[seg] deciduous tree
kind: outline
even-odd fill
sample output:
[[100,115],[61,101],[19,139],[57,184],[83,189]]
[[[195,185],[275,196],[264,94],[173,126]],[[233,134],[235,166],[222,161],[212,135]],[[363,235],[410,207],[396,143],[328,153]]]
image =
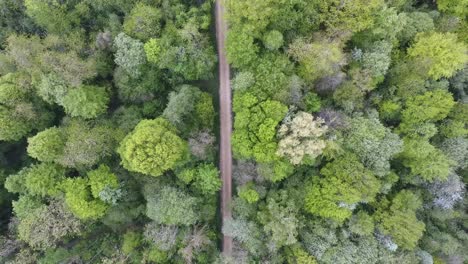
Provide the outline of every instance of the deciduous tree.
[[160,21],[162,17],[161,11],[152,6],[140,2],[135,5],[131,11],[125,18],[123,26],[125,33],[131,36],[144,41],[152,37],[157,37],[160,33],[161,26]]
[[279,140],[277,153],[279,156],[287,158],[292,164],[297,165],[307,161],[306,160],[312,161],[320,155],[325,147],[326,143],[322,136],[327,132],[327,127],[322,119],[315,119],[311,114],[303,112],[299,112],[294,118],[283,121],[283,122],[278,131]]
[[279,102],[270,100],[261,102],[254,96],[248,93],[235,96],[233,109],[236,114],[233,137],[233,149],[235,154],[243,158],[254,158],[260,162],[270,162],[276,159],[274,154],[277,148],[277,144],[275,140],[276,127],[283,118],[287,111],[287,107],[283,105]]
[[467,47],[464,43],[458,41],[456,34],[450,33],[421,33],[416,36],[415,42],[408,50],[408,54],[411,59],[417,60],[421,63],[425,63],[429,66],[428,71],[428,75],[434,79],[439,79],[443,77],[450,77],[458,70],[463,69],[468,60]]
[[53,117],[53,114],[46,109],[44,104],[32,93],[30,81],[27,76],[16,73],[10,73],[1,77],[0,78],[0,123],[2,124],[0,127],[0,140],[9,141],[17,141],[35,129],[41,129],[47,126]]
[[133,39],[124,33],[120,33],[114,40],[114,45],[116,49],[115,58],[115,63],[120,66],[124,69],[133,77],[138,77],[141,73],[141,67],[146,61],[146,56],[144,50],[144,44],[138,40]]
[[57,243],[61,242],[68,237],[72,237],[80,234],[82,227],[80,220],[73,216],[66,208],[62,201],[52,201],[50,205],[46,206],[44,205],[32,211],[23,219],[21,221],[18,227],[18,234],[19,238],[35,249],[41,249],[43,250],[56,247]]
[[344,61],[344,56],[341,49],[340,44],[335,42],[329,43],[325,41],[316,41],[310,42],[303,39],[296,39],[289,47],[288,53],[299,65],[299,70],[300,76],[306,80],[313,81],[323,76],[331,75],[339,70]]
[[180,86],[178,92],[171,92],[169,95],[169,101],[162,115],[168,120],[180,131],[188,131],[195,132],[204,129],[212,129],[215,115],[211,96],[208,93],[200,91],[200,89],[196,87],[187,85]]
[[343,156],[338,158],[324,166],[320,171],[322,178],[314,177],[312,181],[307,187],[306,202],[305,206],[307,211],[311,213],[322,217],[329,218],[338,222],[342,222],[347,219],[352,215],[352,211],[358,203],[368,203],[373,201],[380,188],[380,182],[372,173],[362,165],[354,154],[347,153]]
[[64,107],[66,113],[73,117],[82,117],[86,119],[94,118],[101,114],[105,113],[107,109],[107,104],[109,103],[110,99],[108,94],[104,87],[92,86],[85,85],[87,86],[82,86],[77,89],[73,89],[68,92],[64,97],[62,103]]
[[177,129],[166,120],[162,118],[158,118],[153,120],[144,120],[139,123],[131,133],[126,136],[120,144],[118,151],[121,157],[124,168],[133,171],[153,176],[159,176],[173,167],[184,158],[188,151],[187,143],[182,140],[177,134]]
[[196,207],[197,199],[178,189],[170,186],[164,186],[156,189],[148,189],[152,186],[148,184],[145,188],[145,195],[147,202],[146,212],[147,216],[157,223],[159,224],[172,225],[180,225],[185,226],[194,224],[199,218],[198,212]]
[[289,198],[287,192],[283,190],[268,197],[266,204],[263,209],[258,214],[258,220],[263,226],[264,232],[269,236],[268,247],[277,250],[284,246],[291,245],[297,242],[298,230],[301,225],[297,215],[299,210],[292,199]]
[[419,176],[424,180],[431,182],[437,179],[442,180],[446,179],[449,174],[451,166],[453,162],[446,157],[443,152],[431,145],[427,140],[421,139],[415,139],[405,138],[403,151],[398,155],[402,160],[403,165],[411,169],[410,175],[413,177]]
[[93,198],[89,186],[89,182],[87,178],[77,177],[79,178],[68,178],[63,184],[63,188],[65,195],[65,201],[72,213],[81,219],[86,220],[95,220],[100,218],[104,216],[108,207],[104,202],[99,199]]
[[401,139],[382,124],[381,124],[376,116],[372,116],[368,118],[358,117],[351,119],[350,125],[346,131],[344,142],[344,145],[358,156],[360,160],[366,167],[370,169],[378,176],[383,176],[389,173],[390,167],[389,161],[397,154],[403,150],[403,143]]
[[386,235],[390,235],[397,245],[405,249],[411,250],[415,248],[419,239],[421,238],[425,229],[424,223],[418,220],[416,216],[416,212],[422,205],[420,198],[409,190],[402,190],[390,201],[382,201],[378,210],[374,216],[377,222],[377,228]]

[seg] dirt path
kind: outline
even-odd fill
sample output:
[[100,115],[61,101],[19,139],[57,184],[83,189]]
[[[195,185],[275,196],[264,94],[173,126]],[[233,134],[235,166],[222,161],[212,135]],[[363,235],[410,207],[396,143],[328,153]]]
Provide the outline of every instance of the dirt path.
[[[220,82],[219,87],[220,119],[220,167],[222,182],[221,205],[222,223],[231,218],[232,216],[230,206],[232,194],[232,161],[231,142],[232,122],[231,99],[230,76],[230,69],[225,54],[225,42],[227,29],[227,25],[224,17],[225,11],[223,4],[224,4],[224,0],[216,0],[216,30],[219,64],[219,78]],[[225,255],[230,256],[232,251],[232,238],[224,235],[222,250]]]

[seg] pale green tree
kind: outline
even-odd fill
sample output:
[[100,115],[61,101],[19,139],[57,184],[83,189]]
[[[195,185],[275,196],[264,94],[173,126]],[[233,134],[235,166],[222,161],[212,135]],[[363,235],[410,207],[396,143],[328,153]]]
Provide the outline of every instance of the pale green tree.
[[141,73],[141,67],[146,61],[146,57],[144,49],[144,44],[138,40],[133,39],[124,33],[120,33],[114,40],[114,45],[116,49],[115,59],[115,63],[120,66],[124,69],[133,77],[138,77]]
[[297,165],[303,163],[304,159],[312,161],[320,155],[326,146],[326,141],[322,138],[327,131],[327,127],[322,119],[315,119],[311,114],[304,112],[299,112],[291,119],[285,120],[279,128],[278,133],[279,138],[277,154],[282,157],[284,157],[289,160],[292,164]]
[[153,185],[147,185],[145,188],[145,194],[147,202],[146,211],[147,216],[157,223],[169,225],[192,225],[199,219],[198,212],[196,208],[197,199],[182,191],[174,187],[166,186],[154,189],[148,189]]

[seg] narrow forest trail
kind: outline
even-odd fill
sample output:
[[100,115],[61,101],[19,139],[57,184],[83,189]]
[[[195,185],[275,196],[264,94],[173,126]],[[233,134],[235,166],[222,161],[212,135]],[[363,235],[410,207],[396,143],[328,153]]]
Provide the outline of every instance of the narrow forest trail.
[[[221,206],[222,224],[232,217],[232,214],[230,206],[232,194],[232,157],[231,144],[232,122],[231,99],[230,76],[230,70],[229,65],[226,59],[225,48],[225,44],[227,29],[227,24],[225,20],[225,13],[224,0],[216,0],[216,33],[219,62],[219,93],[220,115],[220,168],[222,181]],[[232,251],[232,238],[224,235],[222,243],[222,248],[223,254],[230,256]]]

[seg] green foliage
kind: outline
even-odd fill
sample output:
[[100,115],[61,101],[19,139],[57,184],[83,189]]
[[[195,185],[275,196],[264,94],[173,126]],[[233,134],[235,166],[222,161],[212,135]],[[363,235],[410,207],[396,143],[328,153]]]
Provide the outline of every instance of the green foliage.
[[339,66],[343,63],[344,57],[339,43],[334,42],[330,43],[324,41],[320,42],[307,42],[302,39],[298,39],[289,46],[288,54],[299,64],[298,70],[301,77],[309,81],[313,81],[319,78],[319,77],[333,74]]
[[40,132],[35,136],[28,139],[28,154],[32,157],[44,162],[49,162],[53,161],[65,167],[81,168],[85,167],[89,167],[95,164],[104,157],[109,156],[112,150],[115,146],[115,132],[108,127],[100,126],[92,126],[88,123],[78,119],[69,121],[66,127],[56,128],[54,127]]
[[49,196],[56,196],[60,190],[60,186],[61,182],[65,179],[65,170],[61,167],[57,165],[53,164],[45,163],[41,163],[32,166],[26,169],[23,173],[25,174],[25,186],[29,194],[33,195],[37,195],[42,197]]
[[288,263],[295,264],[316,264],[318,263],[316,259],[312,256],[308,254],[308,252],[303,249],[299,246],[297,245],[293,245],[289,251],[288,249],[289,254],[290,254],[289,258]]
[[454,161],[454,165],[456,168],[459,167],[463,168],[467,166],[468,166],[468,139],[462,137],[458,137],[456,138],[450,138],[443,141],[440,147],[440,148],[449,159]]
[[125,69],[121,67],[117,67],[114,72],[114,82],[117,88],[118,98],[123,102],[129,104],[142,103],[150,101],[156,104],[162,104],[164,100],[158,99],[156,98],[156,94],[164,91],[165,88],[163,84],[160,79],[160,75],[155,71],[154,67],[143,67],[141,70],[141,75],[137,77],[130,75]]
[[111,127],[100,125],[92,125],[89,123],[76,119],[77,120],[71,120],[65,128],[64,126],[64,131],[67,136],[67,140],[63,152],[63,154],[55,161],[65,167],[82,168],[88,168],[96,164],[102,159],[111,155],[116,145],[116,139],[118,135]]
[[81,219],[86,220],[93,220],[98,219],[104,216],[106,211],[108,207],[105,203],[98,199],[91,198],[91,191],[89,187],[89,181],[85,178],[69,178],[64,181],[63,188],[65,195],[65,201],[72,213]]
[[283,118],[287,111],[287,107],[276,101],[269,100],[261,102],[251,94],[246,93],[242,95],[235,94],[233,109],[236,114],[234,126],[234,132],[232,138],[233,150],[236,155],[243,158],[254,158],[259,162],[270,162],[278,159],[275,154],[277,146],[275,139],[276,127]]
[[267,198],[267,202],[262,211],[258,212],[258,217],[259,223],[263,225],[263,229],[267,235],[271,237],[270,241],[275,247],[279,248],[287,245],[291,245],[297,242],[298,229],[301,225],[297,216],[299,209],[295,204],[293,200],[289,198],[286,191],[282,191]]
[[240,72],[236,74],[237,75],[233,78],[231,86],[232,86],[233,91],[234,90],[241,91],[239,92],[245,91],[255,83],[255,77],[252,72]]
[[142,234],[134,231],[128,231],[123,235],[122,250],[125,254],[129,254],[133,252],[138,249],[138,248],[142,243]]
[[373,77],[381,77],[385,75],[390,66],[391,61],[390,54],[393,47],[391,43],[386,41],[377,41],[372,44],[370,48],[363,53],[362,58],[362,65],[365,70],[368,70]]
[[28,33],[33,32],[37,29],[36,26],[30,17],[25,14],[25,10],[24,3],[10,0],[6,0],[1,2],[1,9],[5,11],[0,15],[0,19],[3,23],[1,27],[0,39],[3,44],[5,40],[9,35],[16,33]]
[[360,42],[365,45],[370,41],[384,40],[392,42],[396,41],[396,37],[398,36],[408,23],[406,13],[399,13],[397,9],[393,7],[389,7],[388,0],[386,1],[388,5],[375,12],[374,17],[373,25],[368,29],[360,32],[360,33],[353,35],[353,40]]
[[306,111],[314,113],[319,111],[321,109],[321,105],[322,105],[320,97],[315,93],[313,92],[308,92],[307,95],[303,97],[302,102]]
[[52,127],[38,133],[35,136],[28,138],[28,145],[27,149],[28,155],[40,161],[45,162],[50,162],[54,161],[61,156],[64,148],[66,139],[64,134],[62,130],[56,127]]
[[418,95],[422,94],[426,91],[425,87],[426,73],[425,64],[418,63],[414,62],[403,62],[399,61],[395,66],[390,69],[389,74],[389,82],[388,86],[396,90],[395,93],[396,99],[404,99]]
[[122,160],[123,167],[129,170],[153,176],[159,176],[168,170],[174,168],[185,156],[188,151],[187,143],[177,136],[177,130],[168,121],[162,118],[158,118],[153,120],[144,120],[139,123],[132,132],[125,137],[120,144],[118,151]]
[[383,202],[379,209],[374,216],[377,222],[377,228],[385,234],[390,235],[395,242],[404,249],[411,250],[415,248],[419,239],[421,238],[425,229],[424,223],[418,220],[416,216],[416,210],[420,208],[422,204],[418,196],[407,190],[402,190],[393,198],[391,202]]
[[239,68],[247,66],[251,64],[257,55],[259,48],[254,42],[254,39],[249,32],[239,28],[234,28],[230,30],[227,36],[227,42],[226,51],[229,62],[234,67]]
[[219,173],[217,168],[212,164],[204,164],[197,167],[197,171],[196,172],[194,181],[193,186],[200,191],[203,195],[213,195],[217,193],[221,188],[221,181],[219,177]]
[[405,105],[406,106],[402,113],[402,123],[400,126],[400,130],[405,133],[413,127],[425,122],[433,122],[441,120],[445,118],[455,104],[452,95],[448,91],[442,90],[436,90],[434,91],[429,91],[423,94],[408,98]]
[[111,171],[109,167],[105,165],[100,165],[98,169],[88,172],[87,175],[89,180],[89,184],[91,189],[91,193],[94,198],[100,198],[103,191],[107,188],[115,189],[119,187],[117,176],[113,173]]
[[270,50],[276,50],[283,46],[283,42],[284,42],[282,33],[278,31],[274,30],[273,30],[266,33],[263,38],[263,43],[266,48]]
[[69,12],[67,6],[61,2],[56,0],[35,1],[33,0],[25,0],[24,4],[26,8],[26,13],[39,25],[46,28],[49,32],[53,33],[57,33],[66,34],[71,30],[73,26],[79,24],[79,17],[74,14],[73,12]]
[[263,163],[259,164],[258,169],[258,174],[262,177],[273,182],[277,182],[282,180],[291,175],[294,171],[294,166],[289,162],[285,160],[281,159],[277,160],[276,160],[269,163]]
[[423,12],[412,12],[410,13],[404,13],[404,17],[406,22],[402,30],[399,32],[398,37],[403,44],[405,44],[412,40],[418,33],[429,32],[433,31],[435,27],[433,19],[430,14]]
[[17,119],[13,119],[14,112],[0,105],[0,122],[3,124],[0,128],[0,140],[11,141],[16,141],[20,139],[28,133],[33,129],[29,124],[23,121]]
[[217,163],[217,102],[212,96],[215,86],[217,58],[213,31],[214,1],[193,0],[0,0],[0,186],[0,219],[9,219],[0,226],[0,262],[13,264],[86,263],[304,263],[345,264],[466,262],[466,180],[468,118],[467,23],[466,0],[225,0],[227,58],[233,68],[232,77],[234,130],[231,138],[235,163],[233,174],[235,194],[232,205],[233,218],[223,222],[222,232],[234,239],[232,257],[222,255],[216,241],[221,236],[215,228],[221,183]]
[[211,96],[208,93],[202,92],[197,87],[186,85],[180,87],[179,93],[173,92],[169,94],[169,101],[162,115],[168,120],[180,131],[193,131],[193,132],[204,129],[212,129],[215,115]]
[[110,99],[106,91],[103,87],[93,86],[83,86],[79,88],[71,90],[67,94],[63,99],[62,103],[65,109],[66,113],[73,117],[82,117],[87,119],[96,117],[101,114],[105,113],[108,104]]
[[37,92],[40,97],[45,101],[49,103],[53,103],[55,102],[63,106],[63,99],[67,93],[68,89],[69,89],[65,81],[60,77],[56,74],[48,74],[41,77],[41,81],[37,88]]
[[123,24],[123,28],[126,34],[127,34],[138,39],[145,40],[152,37],[156,37],[160,32],[160,22],[162,15],[160,11],[154,7],[145,4],[141,2],[134,6],[129,15],[126,16]]
[[324,1],[314,1],[314,3],[321,12],[321,19],[327,26],[329,31],[343,33],[340,31],[359,32],[372,26],[374,21],[374,13],[384,5],[384,0],[373,0],[369,1],[359,0],[355,0],[344,3],[342,3],[338,0],[328,0]]
[[244,245],[246,249],[250,252],[255,255],[259,255],[264,249],[265,245],[262,243],[261,238],[262,235],[260,231],[260,227],[257,223],[252,221],[248,221],[244,219],[230,219],[225,223],[223,224],[223,228],[222,230],[223,234],[232,237]]
[[346,112],[350,113],[357,110],[361,110],[363,108],[364,94],[358,87],[351,82],[347,81],[340,86],[338,90],[335,91],[333,95],[333,99],[337,105],[344,109]]
[[5,179],[4,185],[5,189],[12,193],[25,193],[25,186],[24,188],[26,178],[26,174],[27,170],[23,169],[16,174],[10,175]]
[[221,186],[221,181],[219,177],[219,172],[217,168],[212,164],[202,164],[194,168],[190,169],[186,169],[178,173],[177,177],[185,183],[187,184],[191,183],[193,187],[204,195],[214,195],[220,190]]
[[32,212],[38,208],[39,208],[44,205],[43,204],[40,200],[34,197],[26,195],[21,195],[17,201],[12,201],[13,211],[16,217],[20,218],[18,219],[23,219],[29,216]]
[[18,237],[34,249],[42,249],[53,248],[61,241],[67,238],[80,234],[82,227],[81,222],[71,214],[61,202],[53,201],[50,205],[46,206],[44,205],[31,211],[21,220],[18,226]]
[[468,60],[467,47],[464,43],[457,41],[457,35],[452,33],[430,33],[426,34],[417,34],[415,42],[408,50],[409,57],[416,60],[420,63],[425,63],[428,67],[428,75],[434,79],[439,79],[443,77],[450,77],[458,70],[463,69]]
[[358,213],[352,216],[349,222],[349,228],[352,233],[362,236],[369,236],[373,234],[374,230],[374,225],[373,218],[363,211],[359,211]]
[[[243,1],[227,1],[228,12],[228,19],[232,24],[237,25],[241,25],[245,23],[247,28],[245,29],[256,35],[264,30],[272,20],[279,19],[281,12],[289,9],[293,2],[289,2],[282,0],[278,1],[268,0],[259,2],[249,1],[241,0]],[[246,46],[246,50],[248,50],[248,46]]]
[[391,120],[396,119],[399,115],[402,107],[400,103],[387,100],[382,102],[379,107],[379,114],[382,119],[387,120]]
[[353,209],[357,203],[368,203],[373,201],[380,188],[380,182],[372,173],[361,164],[356,156],[347,152],[345,155],[327,164],[320,171],[322,178],[314,177],[311,183],[307,187],[307,192],[305,200],[305,206],[307,211],[315,215],[331,219],[338,222],[342,222],[350,217]]
[[464,0],[457,1],[443,0],[439,0],[438,2],[437,0],[437,5],[438,9],[444,12],[451,13],[463,19],[468,15],[468,1]]
[[147,61],[151,63],[155,63],[157,64],[160,58],[162,50],[162,48],[159,42],[161,42],[157,39],[153,38],[152,37],[149,41],[144,44],[144,48],[146,55]]
[[449,174],[451,165],[454,163],[443,154],[443,152],[431,145],[427,140],[421,139],[417,139],[405,138],[403,152],[401,152],[399,156],[402,160],[403,165],[411,169],[411,177],[420,176],[423,180],[431,182],[435,180],[443,180],[447,178]]
[[289,75],[292,73],[293,65],[285,54],[269,52],[256,59],[249,68],[249,71],[254,74],[254,83],[248,92],[263,100],[273,99],[284,103],[290,101],[286,99],[289,94],[288,85],[290,81]]
[[383,176],[389,173],[390,167],[389,161],[397,154],[402,151],[403,143],[401,139],[389,129],[380,123],[377,117],[371,117],[370,118],[358,117],[351,119],[350,124],[345,137],[344,144],[347,148],[355,153],[363,164],[374,172],[379,177]]
[[138,40],[133,39],[124,33],[120,33],[114,40],[114,45],[116,49],[115,58],[115,63],[120,66],[127,71],[130,76],[134,77],[138,77],[141,73],[141,65],[146,62],[146,57],[144,49],[144,44]]
[[194,80],[209,79],[213,77],[213,71],[217,60],[215,52],[207,35],[201,31],[198,25],[189,23],[179,30],[172,25],[167,25],[166,30],[160,39],[161,51],[161,55],[157,64],[158,68],[164,70],[168,70],[177,77],[181,77],[186,80]]
[[448,121],[443,123],[439,128],[439,133],[445,137],[450,138],[462,137],[468,135],[468,130],[465,126],[465,123],[460,121],[456,121],[448,120]]
[[156,189],[148,188],[152,186],[148,186],[145,190],[145,194],[147,202],[146,212],[147,216],[157,223],[169,225],[193,225],[199,218],[196,206],[197,199],[190,196],[186,193],[174,187],[165,186]]
[[47,126],[53,117],[53,115],[46,109],[44,104],[38,100],[31,92],[30,80],[24,75],[10,73],[0,77],[0,123],[2,124],[0,127],[0,140],[5,141],[17,141],[35,129],[41,129]]
[[251,203],[256,203],[259,199],[260,198],[258,192],[253,188],[253,184],[247,184],[239,188],[238,189],[238,196],[242,199],[246,201],[248,203],[253,204]]
[[155,248],[151,249],[147,252],[147,257],[149,261],[156,263],[163,263],[168,259],[167,252],[165,252]]

